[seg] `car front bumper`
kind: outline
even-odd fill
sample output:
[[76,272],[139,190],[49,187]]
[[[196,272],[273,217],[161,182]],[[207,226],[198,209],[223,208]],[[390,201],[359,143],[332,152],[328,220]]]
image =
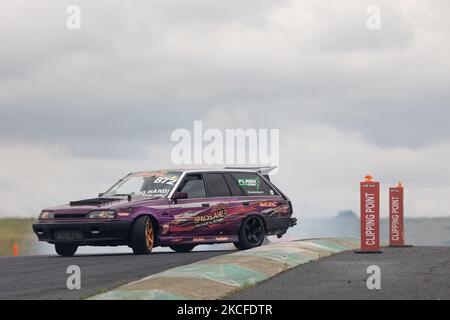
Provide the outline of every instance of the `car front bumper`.
[[65,222],[53,221],[51,222],[39,222],[33,225],[33,230],[36,234],[39,240],[51,243],[69,243],[81,245],[114,245],[127,244],[132,222],[128,221],[78,222]]

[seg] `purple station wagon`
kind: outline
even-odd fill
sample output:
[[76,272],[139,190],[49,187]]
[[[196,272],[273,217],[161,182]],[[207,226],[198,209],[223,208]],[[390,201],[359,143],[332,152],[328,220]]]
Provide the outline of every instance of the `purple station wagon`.
[[43,209],[37,223],[32,226],[39,239],[55,245],[56,252],[63,256],[73,256],[80,245],[107,246],[129,245],[135,254],[149,254],[155,246],[169,247],[177,252],[187,252],[200,244],[234,243],[237,248],[242,250],[260,246],[267,234],[282,237],[288,229],[296,224],[296,219],[292,217],[292,205],[288,198],[275,186],[271,183],[268,177],[254,170],[225,169],[221,170],[162,170],[131,173],[119,181],[109,190],[95,198],[71,202],[67,205]]

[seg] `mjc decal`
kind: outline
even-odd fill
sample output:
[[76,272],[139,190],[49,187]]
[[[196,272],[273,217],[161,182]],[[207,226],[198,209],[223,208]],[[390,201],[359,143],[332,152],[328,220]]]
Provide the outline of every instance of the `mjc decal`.
[[273,208],[278,206],[278,203],[276,202],[262,202],[258,205],[261,207],[268,208]]

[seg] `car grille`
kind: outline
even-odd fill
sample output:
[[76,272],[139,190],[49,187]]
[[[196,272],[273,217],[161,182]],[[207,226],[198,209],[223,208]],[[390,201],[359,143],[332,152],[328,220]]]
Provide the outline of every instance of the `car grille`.
[[87,215],[83,214],[55,214],[55,219],[70,219],[83,218]]

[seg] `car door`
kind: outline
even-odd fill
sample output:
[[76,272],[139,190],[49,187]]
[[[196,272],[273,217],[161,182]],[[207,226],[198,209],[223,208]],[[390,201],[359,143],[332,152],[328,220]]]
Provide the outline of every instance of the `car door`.
[[193,240],[206,234],[207,229],[201,221],[202,217],[208,214],[211,209],[206,193],[206,188],[203,175],[202,173],[192,173],[190,174],[186,174],[175,192],[183,192],[187,194],[187,199],[179,199],[170,203],[170,220],[169,227],[167,231],[167,236],[171,237],[174,241]]
[[218,237],[216,241],[226,241],[228,236],[235,235],[233,224],[233,216],[237,213],[233,204],[237,199],[237,197],[233,196],[232,192],[229,187],[224,175],[222,172],[209,172],[204,174],[207,191],[208,202],[211,209],[208,219],[209,235]]

